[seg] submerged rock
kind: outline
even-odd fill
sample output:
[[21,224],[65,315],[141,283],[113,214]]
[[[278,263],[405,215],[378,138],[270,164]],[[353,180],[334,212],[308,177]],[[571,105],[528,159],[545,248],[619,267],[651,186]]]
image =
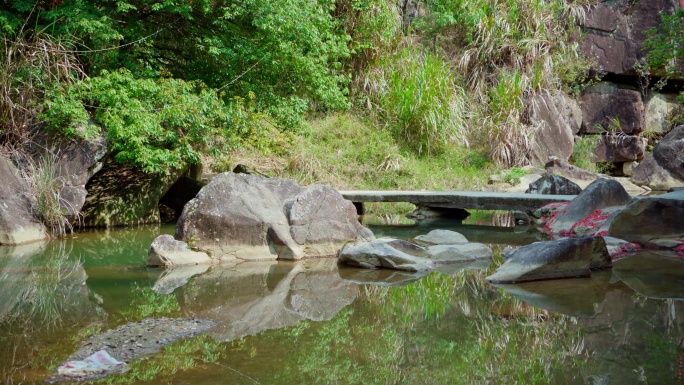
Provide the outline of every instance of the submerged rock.
[[359,284],[369,284],[379,286],[403,286],[418,281],[429,273],[428,271],[413,272],[399,271],[384,269],[364,269],[346,268],[340,267],[338,271],[341,278],[347,281]]
[[675,239],[684,239],[684,190],[679,190],[670,193],[642,198],[632,203],[619,213],[612,222],[608,231],[610,236],[645,245],[654,240],[666,238]]
[[613,272],[615,278],[620,280],[639,294],[651,298],[671,298],[680,299],[684,298],[684,260],[675,253],[665,252],[643,251],[637,254],[615,262]]
[[585,237],[581,238],[567,239],[534,243],[517,249],[495,273],[486,278],[488,282],[497,283],[510,283],[574,277],[587,277],[591,275],[591,270],[611,267],[612,263],[604,241],[602,237]]
[[420,235],[414,238],[417,243],[425,245],[443,245],[462,244],[469,243],[465,236],[457,232],[448,230],[441,230],[431,230],[428,234],[424,235]]
[[[204,333],[214,325],[214,321],[199,319],[175,319],[165,318],[153,319],[149,318],[138,322],[126,324],[91,337],[82,343],[82,347],[65,361],[80,361],[103,349],[112,357],[119,361],[129,361],[138,356],[156,353],[164,346],[182,337],[188,337]],[[104,377],[108,375],[120,372],[121,368],[117,366],[112,366],[113,372],[102,372],[79,380],[90,380]],[[74,378],[57,375],[50,378],[48,382],[63,381],[73,381]]]

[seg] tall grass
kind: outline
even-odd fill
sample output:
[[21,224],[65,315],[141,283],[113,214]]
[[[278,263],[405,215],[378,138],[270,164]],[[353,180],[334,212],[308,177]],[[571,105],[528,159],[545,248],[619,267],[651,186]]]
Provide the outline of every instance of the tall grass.
[[0,41],[0,110],[0,140],[3,144],[18,145],[24,144],[30,140],[29,135],[30,129],[36,122],[36,118],[41,111],[41,104],[47,90],[57,87],[65,87],[85,77],[82,66],[68,48],[70,44],[45,34],[30,34],[26,32],[22,28],[16,36],[5,36]]
[[[26,184],[26,193],[35,216],[47,226],[53,236],[61,237],[73,231],[73,226],[70,219],[71,213],[75,212],[68,201],[61,196],[62,190],[65,184],[65,178],[59,175],[57,156],[53,154],[47,154],[37,160],[25,156],[22,169],[22,176]],[[81,217],[76,214],[77,220]]]
[[370,68],[366,76],[365,89],[368,93],[375,113],[387,128],[401,142],[419,154],[441,153],[449,144],[465,143],[466,99],[463,89],[459,87],[449,65],[440,57],[434,54],[407,46],[380,60]]

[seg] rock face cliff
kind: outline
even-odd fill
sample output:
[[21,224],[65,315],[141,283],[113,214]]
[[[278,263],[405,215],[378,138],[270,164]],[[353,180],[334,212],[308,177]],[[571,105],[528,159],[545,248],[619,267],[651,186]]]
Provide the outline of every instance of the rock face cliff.
[[647,38],[646,31],[659,26],[661,13],[673,13],[680,5],[680,0],[608,0],[587,8],[586,17],[581,24],[584,35],[582,41],[582,48],[586,55],[594,60],[594,69],[610,74],[636,76],[635,66],[645,57],[646,53],[643,45]]

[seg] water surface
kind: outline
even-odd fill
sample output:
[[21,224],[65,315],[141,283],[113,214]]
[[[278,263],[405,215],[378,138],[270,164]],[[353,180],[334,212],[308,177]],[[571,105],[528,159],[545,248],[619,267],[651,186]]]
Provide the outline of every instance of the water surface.
[[616,262],[614,269],[594,274],[592,278],[494,286],[486,284],[483,279],[501,263],[500,252],[506,245],[515,247],[545,238],[530,227],[514,227],[506,215],[494,217],[481,216],[462,222],[438,221],[415,223],[391,216],[367,222],[376,234],[409,239],[438,227],[462,232],[470,240],[489,244],[496,253],[494,263],[463,264],[445,274],[436,272],[425,276],[337,267],[335,260],[323,259],[293,263],[271,262],[166,270],[145,268],[145,255],[155,235],[174,232],[169,226],[87,232],[61,242],[0,249],[0,384],[41,383],[92,334],[129,322],[152,317],[196,317],[214,320],[217,324],[205,335],[176,341],[156,354],[131,364],[128,372],[99,381],[108,383],[239,384],[624,384],[630,383],[665,384],[682,383],[684,305],[684,260],[668,253],[644,253]]

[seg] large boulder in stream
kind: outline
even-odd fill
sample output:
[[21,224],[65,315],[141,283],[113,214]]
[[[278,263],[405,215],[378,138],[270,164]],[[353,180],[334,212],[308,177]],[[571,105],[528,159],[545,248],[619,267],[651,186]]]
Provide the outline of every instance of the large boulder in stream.
[[48,238],[47,230],[45,226],[35,218],[30,206],[30,202],[25,195],[27,190],[25,183],[14,164],[7,158],[0,156],[0,245],[15,245],[33,242],[43,240]]
[[670,193],[642,198],[630,204],[615,217],[608,230],[608,235],[643,245],[648,245],[664,239],[680,240],[684,238],[684,190],[678,190]]
[[[435,245],[425,248],[403,240],[388,238],[381,238],[370,242],[366,241],[348,244],[341,250],[338,258],[339,264],[369,269],[383,268],[411,272],[420,272],[449,267],[456,264],[467,263],[472,261],[492,258],[492,252],[490,248],[480,243],[460,243]],[[445,272],[452,270],[447,268]]]
[[584,237],[534,243],[520,248],[513,252],[508,260],[493,274],[485,279],[490,283],[512,283],[553,279],[591,276],[591,269],[597,269],[608,268],[612,266],[612,261],[602,237]]
[[554,234],[569,235],[574,227],[591,215],[596,212],[609,207],[627,205],[632,199],[619,182],[611,179],[598,179],[593,182],[568,204],[567,207],[546,224],[547,229]]
[[316,185],[305,188],[293,180],[238,174],[227,172],[214,177],[210,183],[201,190],[197,197],[186,204],[176,228],[176,238],[191,244],[193,248],[208,253],[214,261],[257,260],[295,260],[311,257],[335,256],[346,242],[373,238],[373,234],[359,223],[354,205],[329,186]]

